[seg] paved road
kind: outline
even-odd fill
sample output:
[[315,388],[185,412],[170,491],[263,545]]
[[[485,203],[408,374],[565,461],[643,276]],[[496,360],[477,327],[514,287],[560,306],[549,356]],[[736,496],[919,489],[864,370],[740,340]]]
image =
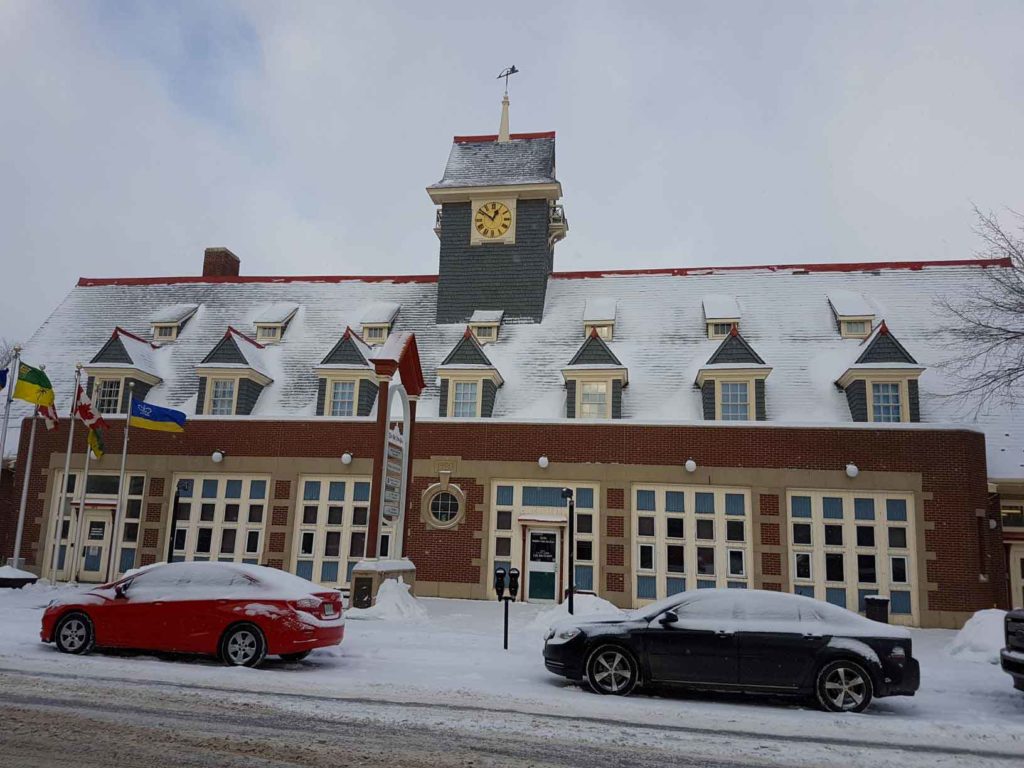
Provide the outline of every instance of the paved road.
[[271,697],[248,693],[131,681],[101,681],[58,675],[0,672],[0,765],[4,768],[49,768],[65,764],[81,768],[241,767],[266,768],[285,766],[385,766],[399,768],[598,766],[604,768],[665,768],[669,767],[748,768],[755,766],[936,766],[1010,766],[1016,760],[970,752],[914,754],[894,746],[815,741],[812,733],[804,740],[730,736],[686,729],[685,724],[669,729],[642,728],[620,723],[520,715],[503,718],[467,707],[448,708],[440,701],[436,708],[376,702],[336,701],[322,697]]

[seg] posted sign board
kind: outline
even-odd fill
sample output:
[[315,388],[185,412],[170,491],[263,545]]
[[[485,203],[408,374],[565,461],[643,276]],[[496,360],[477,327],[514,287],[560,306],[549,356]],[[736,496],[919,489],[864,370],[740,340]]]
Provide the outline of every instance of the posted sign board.
[[381,509],[383,518],[390,522],[397,520],[401,514],[402,492],[405,478],[404,467],[404,460],[405,443],[402,433],[395,428],[388,431],[386,446],[386,453],[383,478],[383,501]]

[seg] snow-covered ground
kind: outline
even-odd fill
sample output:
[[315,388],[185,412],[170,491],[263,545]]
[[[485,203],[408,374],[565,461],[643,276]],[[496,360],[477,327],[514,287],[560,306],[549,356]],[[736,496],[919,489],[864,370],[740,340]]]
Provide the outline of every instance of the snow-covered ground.
[[502,606],[497,602],[421,599],[427,615],[416,620],[348,620],[344,644],[315,652],[301,664],[270,662],[260,670],[225,668],[212,661],[175,660],[97,653],[82,658],[64,655],[37,640],[42,609],[50,599],[73,588],[39,585],[15,591],[0,589],[0,670],[148,681],[262,693],[271,698],[274,693],[392,702],[450,705],[538,715],[566,716],[710,730],[723,734],[807,737],[934,748],[951,747],[1024,756],[1024,694],[1013,690],[1009,676],[977,654],[950,655],[955,632],[943,630],[913,630],[914,653],[922,665],[922,687],[916,697],[879,699],[861,715],[834,715],[820,712],[802,702],[717,695],[637,695],[624,700],[592,694],[545,671],[541,655],[546,617],[536,605],[513,604],[509,652],[502,651]]

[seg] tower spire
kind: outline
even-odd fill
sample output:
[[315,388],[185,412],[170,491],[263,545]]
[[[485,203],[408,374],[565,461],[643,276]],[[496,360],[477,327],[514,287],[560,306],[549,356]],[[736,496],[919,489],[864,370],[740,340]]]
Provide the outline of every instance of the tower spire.
[[509,110],[510,100],[506,91],[502,101],[502,108],[500,124],[498,136],[498,142],[507,142],[510,140],[509,129]]

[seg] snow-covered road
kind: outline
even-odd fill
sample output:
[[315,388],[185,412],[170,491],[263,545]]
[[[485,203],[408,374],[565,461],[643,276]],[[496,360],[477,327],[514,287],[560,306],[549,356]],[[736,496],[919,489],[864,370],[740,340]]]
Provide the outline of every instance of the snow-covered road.
[[243,697],[296,714],[347,713],[386,724],[508,732],[520,730],[531,738],[571,733],[576,741],[601,745],[613,732],[639,749],[680,747],[709,759],[736,758],[767,765],[980,765],[1024,758],[1024,696],[1012,688],[1009,678],[994,665],[964,661],[946,654],[952,631],[915,630],[914,649],[922,664],[922,688],[917,697],[882,699],[861,715],[830,715],[793,701],[702,695],[636,696],[623,700],[592,695],[546,672],[540,656],[542,628],[536,605],[514,604],[510,651],[501,650],[501,607],[496,603],[449,600],[422,600],[429,616],[421,623],[349,620],[343,646],[318,652],[299,664],[272,662],[260,670],[226,668],[211,662],[96,654],[84,658],[64,656],[37,641],[40,611],[54,592],[38,587],[0,595],[0,669],[19,673],[0,677],[0,693],[16,679],[22,696],[35,672],[40,685],[54,685],[54,674],[117,693],[134,683],[196,694]]

